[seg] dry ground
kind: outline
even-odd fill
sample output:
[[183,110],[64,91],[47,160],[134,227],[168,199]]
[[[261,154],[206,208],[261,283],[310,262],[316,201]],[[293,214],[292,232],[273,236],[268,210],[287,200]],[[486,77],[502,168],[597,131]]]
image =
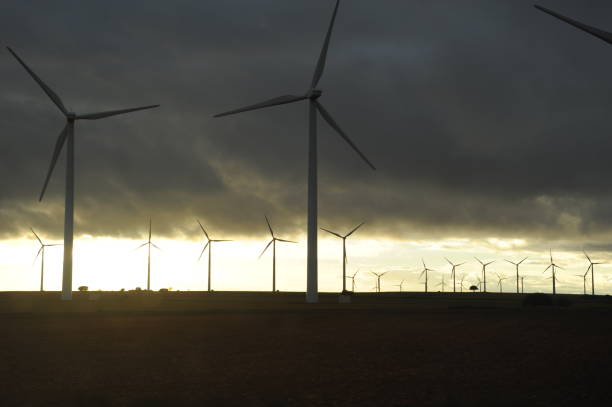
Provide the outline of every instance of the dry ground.
[[[609,305],[521,309],[517,296],[502,298],[506,306],[499,306],[501,297],[460,297],[462,305],[456,305],[458,296],[430,296],[425,304],[420,295],[376,297],[363,295],[357,304],[335,305],[335,296],[325,297],[322,305],[311,307],[302,306],[303,295],[267,296],[214,293],[215,301],[206,301],[206,294],[152,294],[136,299],[127,293],[119,306],[117,297],[88,302],[84,297],[68,305],[58,302],[56,292],[38,301],[39,294],[0,294],[0,350],[1,406],[171,406],[194,405],[225,406],[243,405],[264,406],[559,406],[605,405],[611,400],[611,369],[612,309]],[[163,302],[172,297],[174,306]]]

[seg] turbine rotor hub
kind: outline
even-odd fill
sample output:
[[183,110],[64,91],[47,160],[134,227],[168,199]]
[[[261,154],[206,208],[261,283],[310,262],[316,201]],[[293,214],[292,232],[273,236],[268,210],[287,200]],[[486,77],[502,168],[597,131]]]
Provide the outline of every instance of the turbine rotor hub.
[[76,120],[76,116],[78,115],[74,114],[76,113],[70,112],[66,114],[66,116],[69,122],[70,120],[71,122]]
[[309,99],[314,100],[318,99],[322,94],[322,91],[318,89],[313,89],[309,91],[307,95]]

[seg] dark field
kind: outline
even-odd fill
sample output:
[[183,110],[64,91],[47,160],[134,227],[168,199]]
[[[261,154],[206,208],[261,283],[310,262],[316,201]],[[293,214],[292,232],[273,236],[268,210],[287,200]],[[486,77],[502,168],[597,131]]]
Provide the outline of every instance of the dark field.
[[567,296],[569,303],[562,307],[521,307],[521,296],[509,294],[358,294],[351,304],[337,304],[337,295],[322,295],[322,303],[312,307],[303,304],[304,294],[226,293],[189,293],[79,293],[71,303],[58,301],[59,293],[0,293],[0,344],[1,404],[8,406],[76,405],[89,406],[165,406],[200,405],[310,406],[314,405],[417,406],[563,406],[608,405],[612,396],[611,379],[612,302],[606,297]]

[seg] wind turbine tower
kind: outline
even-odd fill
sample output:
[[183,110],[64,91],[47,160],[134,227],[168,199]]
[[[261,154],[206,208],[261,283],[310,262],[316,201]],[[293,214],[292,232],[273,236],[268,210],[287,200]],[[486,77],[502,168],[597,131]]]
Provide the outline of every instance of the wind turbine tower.
[[553,295],[557,294],[556,293],[556,282],[558,281],[556,277],[556,268],[561,269],[563,268],[559,266],[554,263],[552,255],[552,251],[550,249],[550,265],[545,269],[543,273],[545,273],[547,270],[552,269],[552,275]]
[[453,264],[448,258],[445,258],[452,268],[451,272],[451,276],[453,280],[453,292],[456,292],[456,268],[466,263]]
[[423,259],[422,258],[423,268],[423,269],[419,277],[419,279],[422,278],[423,274],[425,277],[425,283],[424,281],[425,289],[426,294],[428,291],[428,272],[431,271],[435,271],[435,270],[427,268],[427,267]]
[[318,212],[317,149],[317,119],[319,114],[351,148],[374,170],[376,169],[366,156],[362,153],[319,101],[322,91],[317,87],[325,69],[326,59],[329,45],[340,1],[337,0],[334,9],[312,80],[306,93],[302,95],[284,95],[252,105],[215,115],[214,117],[220,117],[258,109],[287,104],[307,100],[309,105],[308,172],[308,223],[307,233],[308,237],[307,244],[307,287],[306,300],[309,304],[318,302],[317,228]]
[[342,289],[342,293],[346,293],[346,266],[347,262],[346,245],[346,239],[351,236],[354,232],[362,226],[366,222],[363,222],[353,229],[346,235],[341,235],[337,233],[327,229],[321,227],[322,230],[339,238],[342,239],[343,249],[343,257],[342,262],[343,266],[342,273],[342,278],[343,284]]
[[591,276],[591,281],[592,295],[595,295],[594,284],[594,265],[602,264],[604,263],[598,262],[593,262],[586,252],[584,250],[583,252],[589,263],[589,267],[587,270],[587,274],[590,268]]
[[[275,236],[272,228],[268,218],[265,215],[265,219],[269,229],[272,238],[266,246],[258,258],[261,258],[268,248],[272,245],[273,257],[272,267],[273,271],[272,276],[273,274],[272,281],[272,292],[276,292],[276,242],[298,243],[297,242],[278,238]],[[210,269],[210,263],[209,266]]]
[[33,70],[8,46],[9,51],[47,95],[65,117],[66,123],[59,135],[56,142],[49,169],[38,201],[42,201],[50,179],[59,156],[67,141],[65,185],[64,245],[64,251],[61,299],[66,300],[72,300],[72,266],[74,214],[74,183],[75,173],[74,166],[75,144],[74,127],[77,120],[97,120],[112,116],[158,107],[160,105],[153,105],[94,113],[77,114],[68,110],[59,96],[33,72]]
[[504,260],[514,265],[516,269],[516,289],[517,295],[519,292],[519,266],[529,257],[526,257],[524,258],[518,262],[515,263],[515,262],[508,260]]
[[211,239],[207,232],[199,220],[195,219],[200,227],[206,238],[206,243],[203,248],[199,257],[198,260],[199,261],[208,247],[208,278],[207,291],[210,292],[211,290],[211,267],[212,251],[213,243],[222,242],[227,242],[232,240],[225,240]]
[[491,264],[495,262],[495,260],[485,263],[484,263],[479,259],[475,257],[475,258],[482,266],[482,276],[483,292],[487,292],[486,289],[486,267]]
[[148,250],[147,273],[147,291],[150,291],[151,261],[151,247],[155,247],[159,250],[162,250],[151,241],[152,235],[152,223],[150,218],[149,221],[149,226],[148,241],[139,246],[134,250],[137,250],[141,248],[141,247],[148,246]]
[[40,254],[41,256],[41,266],[40,287],[40,291],[42,292],[45,290],[43,289],[44,283],[44,276],[45,254],[45,247],[61,246],[61,244],[45,244],[41,239],[36,233],[33,228],[30,228],[32,232],[33,233],[40,244],[40,248],[35,258],[34,263],[37,259]]

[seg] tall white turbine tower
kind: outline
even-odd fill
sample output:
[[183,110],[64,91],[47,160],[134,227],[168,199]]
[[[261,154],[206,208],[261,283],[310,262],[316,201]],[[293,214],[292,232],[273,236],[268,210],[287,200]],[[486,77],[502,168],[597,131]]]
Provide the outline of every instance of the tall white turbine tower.
[[483,279],[482,280],[483,288],[482,292],[487,292],[486,285],[486,267],[491,264],[495,262],[495,260],[485,263],[483,262],[479,259],[475,257],[474,257],[482,266],[482,275]]
[[308,100],[309,106],[309,136],[308,159],[308,190],[307,267],[307,285],[306,300],[309,304],[318,302],[317,226],[318,214],[317,147],[317,121],[318,113],[327,122],[372,169],[376,169],[373,165],[340,127],[330,114],[319,101],[322,91],[317,86],[324,72],[327,54],[332,32],[340,1],[337,0],[331,20],[309,89],[302,95],[284,95],[252,105],[215,115],[214,117],[220,117],[258,109],[287,104]]
[[147,265],[147,291],[150,291],[151,271],[151,247],[161,250],[160,248],[151,241],[152,235],[152,222],[149,218],[149,224],[148,241],[142,244],[135,249],[136,251],[142,247],[147,246],[148,250]]
[[353,229],[346,235],[340,235],[340,234],[324,228],[320,229],[341,239],[342,239],[343,249],[343,257],[342,261],[343,265],[342,274],[342,278],[343,284],[342,289],[342,293],[346,293],[346,266],[347,262],[346,245],[346,239],[351,236],[354,232],[362,226],[366,222],[363,222],[357,226]]
[[64,253],[62,287],[62,300],[72,300],[72,263],[73,241],[74,211],[74,146],[75,142],[74,131],[75,122],[79,120],[95,120],[117,115],[158,107],[160,105],[153,105],[94,113],[79,114],[68,111],[60,97],[33,72],[29,67],[11,48],[7,47],[9,51],[38,84],[66,118],[66,124],[57,139],[51,162],[39,199],[42,200],[57,161],[65,143],[67,142],[66,175],[65,184],[65,207],[64,230]]
[[517,295],[520,291],[519,290],[519,278],[520,280],[519,271],[519,266],[529,257],[526,257],[524,258],[518,262],[514,262],[506,259],[505,261],[514,265],[516,269],[516,289]]

